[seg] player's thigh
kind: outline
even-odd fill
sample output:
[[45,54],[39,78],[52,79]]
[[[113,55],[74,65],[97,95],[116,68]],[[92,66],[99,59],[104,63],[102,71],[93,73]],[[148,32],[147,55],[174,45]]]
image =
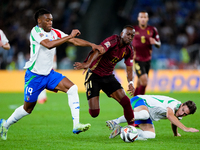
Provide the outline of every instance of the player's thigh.
[[99,96],[97,96],[90,98],[88,101],[89,109],[99,109],[100,108],[99,101]]
[[75,84],[66,77],[64,77],[58,84],[55,88],[55,90],[57,90],[62,91],[66,93],[69,89],[70,87],[74,85]]
[[137,61],[136,60],[134,64],[136,75],[137,73],[137,75],[139,79],[141,75],[146,74],[147,74],[146,66],[145,62]]
[[138,112],[142,110],[147,110],[145,111],[149,112],[148,108],[144,105],[142,105],[134,108],[134,112]]
[[117,100],[118,101],[119,101],[125,96],[125,92],[121,85],[114,76],[115,75],[109,75],[111,76],[104,77],[103,81],[101,86],[103,91],[107,94],[108,97],[111,97]]
[[139,81],[138,79],[140,85],[146,86],[148,82],[148,75],[147,74],[143,74],[139,77]]
[[111,97],[118,101],[119,102],[120,102],[122,98],[126,95],[124,89],[119,89],[117,90],[111,94]]
[[144,131],[150,131],[155,133],[155,130],[153,124],[149,124],[147,123],[145,124],[139,124],[139,128]]
[[38,74],[33,73],[29,70],[27,70],[25,76],[24,93],[24,101],[29,103],[36,102],[38,97],[38,96],[43,89],[45,88],[46,84],[46,77],[41,75],[36,75]]
[[74,85],[73,82],[71,82],[68,78],[64,76],[60,73],[57,72],[53,70],[52,69],[50,73],[47,77],[48,81],[46,87],[48,90],[55,91],[59,90],[65,92],[67,92],[69,88],[73,85]]

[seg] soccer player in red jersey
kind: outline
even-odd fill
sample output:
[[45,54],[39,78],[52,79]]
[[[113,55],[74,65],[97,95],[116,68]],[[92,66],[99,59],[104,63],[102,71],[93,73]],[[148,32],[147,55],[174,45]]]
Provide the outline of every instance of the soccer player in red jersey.
[[149,26],[148,23],[149,18],[148,17],[148,13],[144,11],[140,11],[138,15],[138,19],[139,25],[137,26],[133,26],[135,30],[135,36],[134,36],[132,44],[134,48],[134,52],[135,68],[136,73],[138,77],[138,80],[134,95],[135,96],[140,94],[141,95],[145,94],[145,90],[148,83],[148,75],[150,67],[152,51],[152,45],[155,45],[158,49],[161,45],[161,43],[160,41],[158,32],[156,28],[152,26]]
[[[130,100],[127,96],[123,88],[119,82],[118,82],[113,73],[114,68],[117,63],[124,58],[124,62],[126,65],[127,79],[129,83],[128,90],[132,96],[134,93],[133,78],[133,49],[131,43],[133,39],[135,32],[134,28],[129,25],[124,27],[120,35],[113,35],[105,39],[101,44],[103,51],[101,54],[99,51],[90,52],[90,53],[84,62],[85,63],[75,62],[74,69],[88,69],[85,80],[86,93],[88,101],[89,107],[89,112],[92,117],[97,117],[100,111],[99,100],[99,94],[100,90],[106,93],[108,97],[111,97],[118,101],[121,106],[123,107],[124,111],[124,115],[129,125],[134,125],[134,118],[133,111],[131,107]],[[112,138],[121,132],[119,127],[119,130],[115,130],[118,132],[112,132],[109,138]]]

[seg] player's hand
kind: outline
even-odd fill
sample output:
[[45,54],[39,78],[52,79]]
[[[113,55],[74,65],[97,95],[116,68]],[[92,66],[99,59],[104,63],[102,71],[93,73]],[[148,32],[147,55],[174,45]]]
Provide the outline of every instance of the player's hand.
[[92,49],[93,51],[98,50],[100,54],[105,53],[105,51],[104,47],[100,45],[92,44]]
[[130,96],[134,96],[135,89],[133,85],[134,84],[129,84],[128,86],[128,90],[127,90],[130,95]]
[[188,128],[184,131],[189,132],[198,132],[200,131],[194,128]]
[[181,136],[178,132],[176,135],[173,136],[177,136],[180,137]]
[[70,35],[74,38],[76,36],[78,36],[82,33],[77,29],[73,29]]
[[152,45],[155,44],[156,44],[156,40],[154,38],[150,37],[149,40],[151,45],[152,43]]
[[86,69],[90,68],[88,67],[90,66],[86,63],[75,62],[74,65],[73,65],[75,70]]

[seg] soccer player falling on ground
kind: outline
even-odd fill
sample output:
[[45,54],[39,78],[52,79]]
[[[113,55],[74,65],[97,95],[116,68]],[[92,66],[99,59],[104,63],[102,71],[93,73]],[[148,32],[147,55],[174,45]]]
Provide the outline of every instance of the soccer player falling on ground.
[[94,50],[102,48],[99,46],[84,40],[73,37],[80,35],[80,31],[76,29],[72,31],[70,35],[68,35],[57,29],[52,28],[52,24],[53,20],[52,14],[48,11],[44,9],[39,9],[35,14],[35,20],[37,24],[31,31],[30,38],[31,49],[30,52],[31,53],[29,61],[26,64],[24,68],[27,69],[25,76],[24,95],[24,105],[20,106],[14,112],[7,120],[1,119],[0,124],[1,138],[6,141],[7,137],[7,133],[8,129],[12,124],[17,122],[22,118],[30,114],[36,105],[38,96],[43,89],[47,89],[51,91],[60,91],[64,92],[68,94],[68,102],[70,107],[73,120],[73,133],[76,134],[89,129],[91,125],[89,124],[83,124],[79,123],[79,101],[78,90],[77,86],[66,77],[59,73],[52,70],[53,66],[53,60],[56,48],[58,46],[66,42],[72,43],[77,46],[87,46],[92,47],[93,51]]
[[148,75],[150,67],[152,51],[152,45],[155,45],[158,49],[161,45],[161,43],[160,41],[158,32],[156,28],[147,24],[149,19],[148,17],[148,13],[144,11],[143,11],[138,14],[138,19],[139,25],[137,26],[133,26],[135,30],[135,36],[134,36],[132,44],[134,48],[134,57],[135,63],[134,65],[136,73],[138,77],[137,85],[135,91],[134,96],[141,94],[139,95],[141,95],[145,94],[145,90],[148,83]]
[[[84,63],[75,62],[74,69],[88,69],[85,79],[86,94],[87,96],[89,107],[89,112],[92,117],[97,117],[100,111],[99,98],[99,94],[100,90],[106,93],[108,97],[114,98],[123,107],[124,111],[124,115],[129,125],[134,125],[134,116],[130,101],[121,85],[117,80],[113,74],[114,67],[118,62],[124,58],[126,66],[127,78],[129,83],[128,88],[129,93],[132,95],[134,94],[133,78],[133,49],[131,45],[132,40],[134,36],[135,32],[134,28],[129,25],[124,27],[120,35],[113,35],[105,39],[101,44],[103,52],[99,53],[99,51],[92,51],[86,59]],[[110,133],[110,139],[114,134],[116,133]]]
[[[131,99],[131,104],[134,111],[135,127],[136,125],[141,129],[136,129],[138,130],[139,138],[137,139],[142,139],[155,138],[156,134],[155,133],[155,129],[152,121],[157,121],[161,119],[168,119],[171,123],[171,125],[174,136],[182,136],[178,133],[177,126],[181,129],[186,132],[198,132],[200,131],[194,128],[189,128],[183,125],[179,120],[181,120],[183,116],[184,117],[190,114],[194,114],[196,110],[196,104],[192,101],[188,101],[184,103],[182,103],[179,101],[173,98],[165,96],[155,95],[138,95],[132,98]],[[122,116],[116,119],[106,121],[107,125],[110,129],[111,130],[115,130],[119,131],[119,127],[120,129],[122,127],[117,124],[121,123],[126,122],[126,120],[124,116]],[[112,131],[115,133],[119,133],[114,136],[112,137],[114,137],[121,133],[119,132]]]

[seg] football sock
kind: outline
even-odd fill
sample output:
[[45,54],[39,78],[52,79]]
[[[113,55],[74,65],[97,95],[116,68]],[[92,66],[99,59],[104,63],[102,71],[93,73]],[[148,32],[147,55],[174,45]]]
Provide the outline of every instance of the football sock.
[[124,110],[124,115],[127,121],[128,125],[134,125],[134,117],[133,110],[131,106],[130,99],[126,96],[124,96],[119,103],[120,103]]
[[139,89],[137,86],[134,93],[134,96],[138,95]]
[[11,125],[15,123],[22,118],[27,115],[29,115],[29,113],[28,113],[24,110],[23,105],[19,107],[13,112],[13,113],[6,121],[3,125],[5,128],[9,128],[10,126]]
[[127,121],[124,116],[122,116],[118,118],[113,120],[115,122],[118,124],[120,123],[124,123],[127,122]]
[[[148,111],[144,110],[142,110],[138,112],[134,112],[134,120],[147,120],[149,118],[149,114]],[[124,116],[122,116],[118,118],[113,120],[113,121],[117,123],[117,124],[126,122],[126,120]]]
[[89,109],[89,111],[90,115],[94,118],[98,116],[100,111],[100,109]]
[[134,119],[137,120],[146,120],[150,117],[148,111],[146,110],[142,110],[138,112],[134,112]]
[[71,113],[73,121],[73,127],[75,127],[75,125],[79,123],[79,111],[80,107],[79,103],[78,88],[76,85],[72,85],[74,86],[71,86],[67,92],[68,96],[68,103],[71,110]]
[[146,86],[144,86],[140,85],[138,89],[138,91],[137,95],[144,95],[145,93]]
[[154,132],[148,131],[144,131],[140,129],[137,129],[139,137],[148,139],[149,138],[155,138],[156,134]]

